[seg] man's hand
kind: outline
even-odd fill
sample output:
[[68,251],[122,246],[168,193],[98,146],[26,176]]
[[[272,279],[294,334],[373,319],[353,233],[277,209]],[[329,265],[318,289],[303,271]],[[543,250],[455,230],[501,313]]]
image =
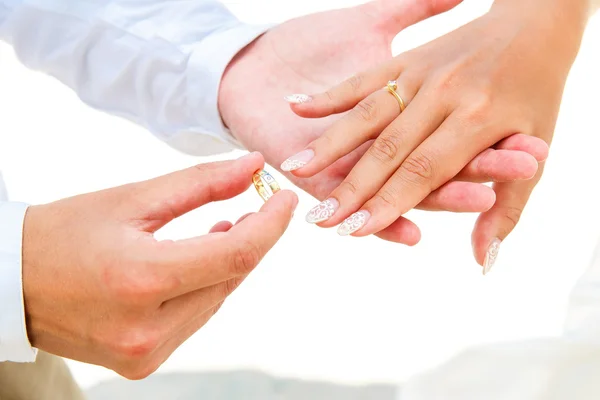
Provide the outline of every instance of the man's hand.
[[209,202],[227,199],[242,193],[251,183],[253,173],[264,166],[261,154],[253,153],[236,161],[201,165],[148,181],[123,186],[30,208],[25,219],[23,249],[23,282],[29,340],[33,346],[54,354],[107,367],[130,379],[144,378],[157,369],[179,345],[200,328],[216,313],[226,298],[248,275],[286,230],[298,200],[292,192],[284,191],[278,193],[256,213],[245,216],[235,226],[226,222],[218,223],[207,235],[179,241],[157,241],[152,234],[172,220]]
[[[286,157],[305,148],[308,144],[321,136],[339,117],[335,115],[324,119],[303,119],[295,115],[281,98],[291,93],[317,93],[360,71],[371,68],[391,59],[391,41],[402,29],[457,5],[462,0],[378,0],[357,7],[305,16],[285,23],[268,32],[241,52],[228,67],[221,84],[219,106],[224,121],[238,139],[249,149],[261,151],[270,164],[279,166]],[[491,150],[474,160],[463,172],[469,179],[453,181],[434,192],[418,206],[423,209],[463,212],[482,212],[494,206],[495,194],[491,188],[474,182],[501,181],[532,178],[537,169],[537,162],[547,158],[548,145],[524,136],[516,136],[505,141],[500,148],[509,152],[495,152]],[[313,177],[305,179],[287,175],[294,183],[320,200],[324,200],[344,179],[369,146],[369,142]],[[418,227],[402,218],[378,234],[381,238],[414,245],[420,238]]]

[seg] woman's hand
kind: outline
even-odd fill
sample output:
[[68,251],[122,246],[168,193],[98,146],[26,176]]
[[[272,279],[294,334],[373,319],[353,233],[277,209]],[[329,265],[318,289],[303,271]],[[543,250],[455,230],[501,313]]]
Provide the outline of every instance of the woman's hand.
[[[327,228],[340,223],[339,234],[363,236],[380,232],[436,190],[451,181],[464,179],[463,169],[475,158],[490,147],[503,148],[505,139],[517,133],[537,137],[550,144],[566,78],[578,50],[587,15],[587,0],[535,0],[531,1],[497,0],[490,12],[458,30],[352,78],[324,93],[313,96],[297,95],[292,99],[292,108],[299,115],[315,119],[352,110],[319,138],[308,145],[304,151],[288,159],[282,167],[301,177],[311,177],[360,146],[372,141],[367,152],[352,170],[343,183],[309,214],[308,220]],[[513,228],[501,228],[507,219],[515,223],[541,173],[541,169],[530,183],[500,183],[495,186],[497,200],[495,206],[481,217],[474,233],[477,260],[483,263],[485,248],[497,249],[496,235],[503,239]],[[397,79],[397,92],[408,106],[401,114],[398,100],[384,88],[389,79]]]
[[[230,64],[224,74],[219,91],[219,108],[224,121],[234,135],[247,149],[261,151],[268,163],[279,166],[288,155],[301,150],[325,133],[342,115],[333,115],[327,118],[298,118],[280,98],[294,90],[316,94],[331,87],[343,77],[350,76],[358,71],[367,70],[391,60],[391,42],[398,32],[415,23],[445,11],[458,4],[462,0],[377,0],[355,7],[308,15],[284,23],[269,31],[243,50]],[[539,139],[523,135],[516,135],[503,143],[500,150],[485,152],[466,167],[460,181],[454,181],[433,192],[416,207],[421,209],[457,212],[484,212],[494,206],[495,194],[491,188],[478,182],[529,179],[537,172],[538,162],[546,158],[549,146]],[[301,178],[285,173],[293,182],[319,200],[324,200],[344,180],[368,147],[367,143],[313,177]],[[413,246],[420,240],[420,233],[417,226],[400,217],[397,221],[376,235],[387,240]]]

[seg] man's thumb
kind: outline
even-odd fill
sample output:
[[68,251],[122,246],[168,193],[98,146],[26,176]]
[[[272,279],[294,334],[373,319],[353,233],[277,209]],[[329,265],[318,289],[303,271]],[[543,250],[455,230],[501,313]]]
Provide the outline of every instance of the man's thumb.
[[172,220],[207,203],[232,198],[244,192],[252,182],[252,174],[264,167],[264,159],[261,154],[255,152],[235,160],[202,164],[143,182],[130,185],[132,204],[139,208],[134,211],[137,217],[149,222],[145,229],[152,232],[157,230]]
[[390,35],[394,36],[402,30],[421,21],[449,10],[460,4],[463,0],[376,0],[364,5],[370,9],[384,25],[383,25]]

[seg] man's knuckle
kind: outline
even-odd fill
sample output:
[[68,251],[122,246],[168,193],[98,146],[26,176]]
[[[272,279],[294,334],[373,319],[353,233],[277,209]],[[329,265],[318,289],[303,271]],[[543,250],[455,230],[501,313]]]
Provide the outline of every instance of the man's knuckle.
[[232,294],[240,285],[243,279],[244,278],[235,278],[229,280],[225,282],[224,286],[224,296],[222,297],[226,297]]
[[218,313],[222,306],[223,306],[224,302],[225,301],[222,301],[216,305],[211,311],[211,318]]
[[234,253],[233,262],[231,266],[233,275],[236,276],[245,275],[251,272],[259,263],[262,257],[262,253],[260,248],[257,244],[250,240],[246,240],[239,244]]
[[137,362],[120,368],[117,372],[122,376],[129,380],[141,380],[146,378],[153,374],[159,368],[161,364],[153,360],[149,360],[144,362]]
[[157,277],[152,269],[138,266],[131,266],[119,274],[119,278],[112,282],[111,289],[113,295],[116,300],[122,304],[126,304],[132,306],[145,306],[159,299],[161,295],[166,289],[166,281]]
[[113,338],[112,351],[116,353],[117,357],[124,360],[128,363],[134,363],[138,360],[145,359],[157,349],[160,339],[158,333],[148,328],[135,327],[124,331]]

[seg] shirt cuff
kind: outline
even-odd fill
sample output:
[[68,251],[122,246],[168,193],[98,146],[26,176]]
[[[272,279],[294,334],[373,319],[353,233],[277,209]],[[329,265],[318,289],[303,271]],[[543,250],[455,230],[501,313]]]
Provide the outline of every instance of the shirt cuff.
[[6,202],[0,202],[0,361],[27,362],[34,362],[38,351],[32,347],[28,339],[26,326],[22,279],[22,245],[24,217],[28,206],[22,203]]
[[214,132],[224,139],[228,145],[238,148],[244,148],[224,125],[218,107],[218,99],[220,84],[225,70],[231,61],[240,51],[273,26],[275,24],[261,25],[250,25],[241,23],[236,24],[213,33],[198,43],[192,50],[189,61],[189,69],[195,72],[189,74],[188,80],[189,108],[195,112],[198,125],[203,127],[209,132]]

